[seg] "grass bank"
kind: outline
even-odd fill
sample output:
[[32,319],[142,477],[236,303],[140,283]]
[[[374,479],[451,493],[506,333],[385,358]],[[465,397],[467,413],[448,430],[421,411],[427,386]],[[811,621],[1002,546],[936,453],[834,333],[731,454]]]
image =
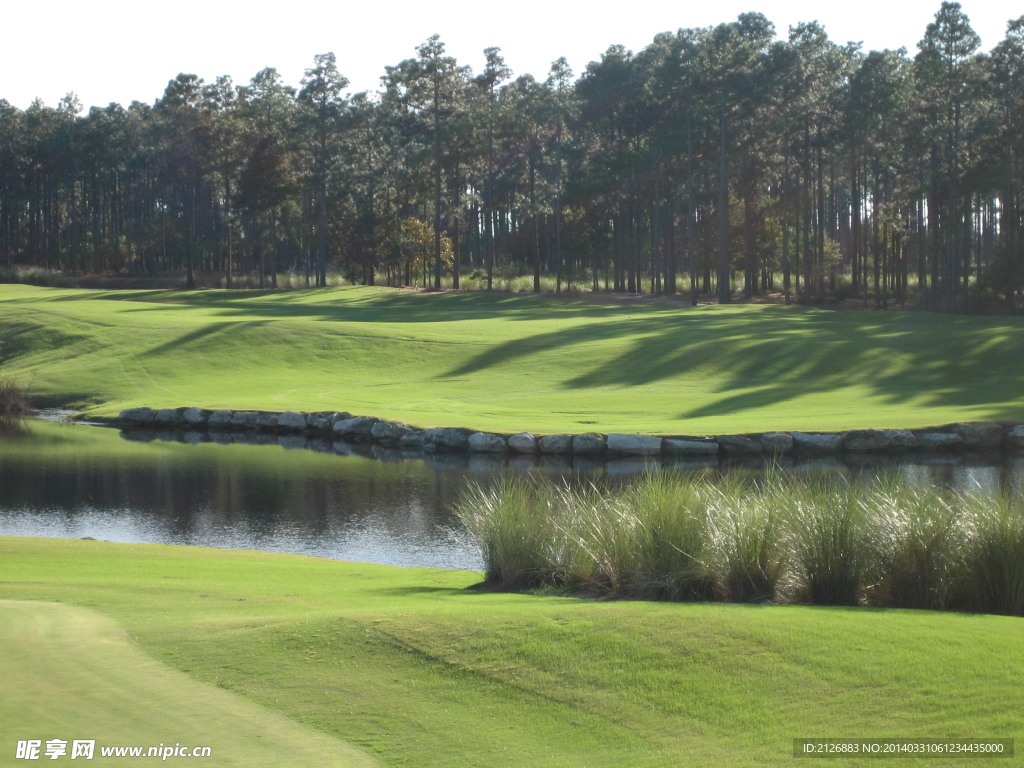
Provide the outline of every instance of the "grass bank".
[[[792,764],[792,738],[814,736],[905,737],[1023,737],[1024,670],[1018,658],[1024,631],[1020,618],[894,610],[589,601],[466,590],[480,574],[403,569],[258,553],[82,541],[0,538],[0,598],[55,602],[94,609],[120,624],[147,655],[203,684],[219,687],[378,757],[385,765],[448,766],[779,766]],[[57,684],[23,691],[5,684],[2,701],[42,705],[70,695]],[[928,761],[929,765],[959,765],[953,759]],[[3,739],[23,738],[5,729]]]
[[499,431],[707,434],[776,430],[834,431],[862,427],[919,427],[965,420],[1024,420],[1024,318],[955,317],[925,313],[841,313],[800,307],[627,305],[507,294],[465,293],[431,294],[353,287],[277,292],[235,291],[84,291],[0,285],[0,365],[41,404],[80,404],[96,415],[112,415],[130,406],[324,410],[344,410],[427,426],[462,426]]

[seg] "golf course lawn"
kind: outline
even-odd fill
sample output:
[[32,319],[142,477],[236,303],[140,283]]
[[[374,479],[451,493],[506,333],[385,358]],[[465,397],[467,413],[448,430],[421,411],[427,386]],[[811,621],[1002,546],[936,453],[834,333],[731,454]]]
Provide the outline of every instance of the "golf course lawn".
[[[68,742],[68,759],[72,740],[90,737],[103,746],[164,746],[193,748],[216,744],[210,754],[220,766],[371,766],[379,763],[349,746],[235,694],[199,682],[153,659],[127,638],[120,626],[96,611],[57,603],[0,600],[0,674],[6,694],[0,700],[0,721],[4,723],[5,742],[12,738],[46,740],[58,738]],[[104,758],[95,750],[92,764],[116,764],[125,758]],[[6,764],[11,755],[10,743],[4,743],[0,762]],[[172,755],[166,761],[176,765],[189,759]]]
[[459,426],[506,432],[639,432],[655,434],[707,434],[781,430],[831,431],[868,427],[920,427],[962,421],[1024,421],[1024,318],[961,317],[918,312],[837,312],[811,308],[760,305],[691,307],[659,304],[602,304],[580,300],[478,292],[433,294],[359,287],[293,291],[115,292],[0,285],[0,365],[38,404],[79,406],[95,416],[110,416],[131,406],[338,411],[404,421],[415,426]]
[[[0,662],[3,765],[21,738],[96,738],[99,743],[174,743],[211,745],[215,756],[252,755],[251,765],[359,765],[363,753],[396,766],[779,766],[792,764],[794,737],[1018,738],[1024,736],[1023,622],[1018,618],[916,611],[591,601],[562,597],[489,593],[467,589],[480,575],[467,572],[407,569],[260,553],[104,542],[0,537]],[[960,765],[961,759],[913,759],[886,764]],[[279,762],[258,762],[264,742]],[[317,757],[333,742],[335,763]],[[125,707],[138,714],[137,725],[125,724]],[[829,766],[858,763],[831,758]]]

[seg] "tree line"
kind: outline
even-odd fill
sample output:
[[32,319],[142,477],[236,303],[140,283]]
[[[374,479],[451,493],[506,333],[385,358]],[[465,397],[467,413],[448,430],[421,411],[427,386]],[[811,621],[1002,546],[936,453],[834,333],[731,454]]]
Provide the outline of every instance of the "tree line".
[[194,286],[197,272],[222,275],[228,287],[242,272],[273,288],[280,272],[303,274],[308,285],[326,286],[328,271],[340,271],[355,282],[457,287],[468,272],[491,289],[497,275],[529,274],[540,291],[542,274],[553,278],[556,292],[584,280],[596,290],[715,296],[722,302],[774,292],[802,302],[854,298],[881,308],[916,298],[926,308],[945,311],[1019,311],[1024,301],[1021,176],[1024,159],[1024,16],[1008,22],[1005,38],[986,54],[958,3],[943,2],[912,56],[905,49],[863,52],[858,44],[837,45],[816,22],[796,25],[783,40],[765,16],[747,12],[731,23],[661,34],[637,54],[612,45],[577,78],[563,58],[553,63],[546,79],[513,75],[497,48],[486,48],[479,73],[457,62],[434,35],[408,59],[386,69],[379,92],[350,94],[332,53],[318,55],[296,89],[267,67],[244,85],[180,73],[155,102],[83,110],[73,93],[51,108],[38,101],[23,111],[0,99],[0,262],[79,273],[179,272]]

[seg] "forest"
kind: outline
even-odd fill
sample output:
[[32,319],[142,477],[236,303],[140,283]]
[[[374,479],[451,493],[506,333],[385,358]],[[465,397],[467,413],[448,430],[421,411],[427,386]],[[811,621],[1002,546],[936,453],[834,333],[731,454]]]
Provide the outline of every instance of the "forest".
[[352,94],[332,52],[316,56],[297,89],[268,67],[241,86],[225,75],[212,82],[179,73],[154,102],[84,109],[72,92],[53,108],[37,101],[23,111],[0,99],[0,265],[8,276],[23,267],[66,274],[180,275],[184,285],[277,287],[280,274],[310,286],[325,286],[331,273],[356,283],[458,288],[470,280],[487,290],[508,275],[532,276],[532,289],[609,291],[668,295],[725,303],[773,294],[788,303],[856,300],[875,308],[910,305],[947,313],[1024,312],[1024,249],[1021,189],[1024,167],[1024,16],[1007,22],[1006,36],[986,54],[958,2],[943,2],[913,52],[837,44],[817,22],[796,25],[783,38],[764,14],[746,13],[733,22],[660,34],[638,53],[613,44],[578,76],[559,58],[544,80],[512,74],[498,48],[486,48],[478,71],[453,59],[437,34],[383,74],[379,91]]

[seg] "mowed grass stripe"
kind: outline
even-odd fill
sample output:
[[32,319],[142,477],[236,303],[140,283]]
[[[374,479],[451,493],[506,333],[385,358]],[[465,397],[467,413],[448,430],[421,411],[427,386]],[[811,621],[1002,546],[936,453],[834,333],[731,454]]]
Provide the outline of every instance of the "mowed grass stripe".
[[[375,754],[387,765],[564,768],[694,766],[791,766],[793,737],[1023,738],[1024,668],[1020,655],[1024,624],[1019,618],[922,611],[600,601],[467,590],[479,574],[368,565],[263,553],[25,538],[0,538],[4,568],[0,596],[90,605],[122,624],[145,650],[200,681],[226,689]],[[890,765],[960,765],[961,759],[893,760]],[[23,695],[4,685],[3,698]],[[860,764],[839,759],[829,765]]]
[[[109,766],[146,762],[123,757],[101,757],[100,746],[211,746],[209,764],[220,766],[295,766],[351,768],[379,765],[373,758],[347,744],[262,707],[238,695],[195,680],[152,659],[130,641],[121,627],[95,610],[55,603],[0,600],[0,678],[3,682],[3,694],[0,698],[0,720],[3,724],[0,763],[5,764],[15,755],[17,740],[68,740],[68,757],[74,739],[95,739],[98,745],[90,765]],[[164,762],[169,765],[194,763],[196,758],[170,756]]]
[[578,300],[498,294],[434,294],[356,287],[301,291],[111,292],[0,286],[0,359],[5,371],[46,402],[85,404],[95,415],[112,415],[130,406],[288,410],[345,410],[424,426],[460,426],[499,431],[709,434],[777,430],[833,431],[867,427],[919,427],[968,420],[1024,420],[1024,318],[959,317],[920,312],[838,312],[794,306],[689,306],[599,304]]

